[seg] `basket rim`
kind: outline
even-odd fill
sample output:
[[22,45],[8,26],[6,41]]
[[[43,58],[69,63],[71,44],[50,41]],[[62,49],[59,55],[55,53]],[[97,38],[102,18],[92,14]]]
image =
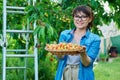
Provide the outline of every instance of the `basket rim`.
[[45,47],[45,51],[46,50],[50,52],[76,52],[80,50],[81,49],[69,50],[52,50]]

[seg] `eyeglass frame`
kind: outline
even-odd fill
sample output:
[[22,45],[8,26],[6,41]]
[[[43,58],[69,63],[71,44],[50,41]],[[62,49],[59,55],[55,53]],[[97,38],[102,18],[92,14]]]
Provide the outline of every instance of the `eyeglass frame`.
[[75,15],[74,18],[76,20],[81,20],[86,21],[88,17],[89,16],[81,15],[83,16]]

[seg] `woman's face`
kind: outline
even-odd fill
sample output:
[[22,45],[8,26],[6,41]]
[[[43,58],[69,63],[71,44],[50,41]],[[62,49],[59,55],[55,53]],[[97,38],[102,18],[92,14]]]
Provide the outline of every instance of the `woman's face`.
[[86,29],[88,24],[90,23],[92,19],[82,12],[77,12],[75,16],[74,14],[74,23],[76,27],[76,28],[81,29]]

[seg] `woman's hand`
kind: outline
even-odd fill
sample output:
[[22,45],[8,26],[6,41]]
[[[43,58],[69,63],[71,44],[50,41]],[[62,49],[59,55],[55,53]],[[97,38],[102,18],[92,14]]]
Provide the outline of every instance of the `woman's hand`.
[[89,57],[86,53],[86,48],[87,47],[83,46],[83,49],[79,51],[81,58],[82,64],[85,66],[89,66],[90,62],[90,58]]
[[78,51],[80,54],[81,55],[86,53],[86,47],[84,46],[83,45],[82,49],[81,49]]

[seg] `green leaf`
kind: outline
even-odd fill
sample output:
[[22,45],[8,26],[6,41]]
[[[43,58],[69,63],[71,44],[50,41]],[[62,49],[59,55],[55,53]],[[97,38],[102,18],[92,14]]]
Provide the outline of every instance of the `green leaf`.
[[45,27],[43,25],[40,29],[40,30],[38,34],[38,36],[39,40],[44,42],[45,40]]
[[50,38],[53,36],[54,36],[54,31],[52,27],[50,25],[47,29],[47,33]]
[[35,35],[39,32],[40,28],[40,26],[37,26],[34,31],[33,34]]

